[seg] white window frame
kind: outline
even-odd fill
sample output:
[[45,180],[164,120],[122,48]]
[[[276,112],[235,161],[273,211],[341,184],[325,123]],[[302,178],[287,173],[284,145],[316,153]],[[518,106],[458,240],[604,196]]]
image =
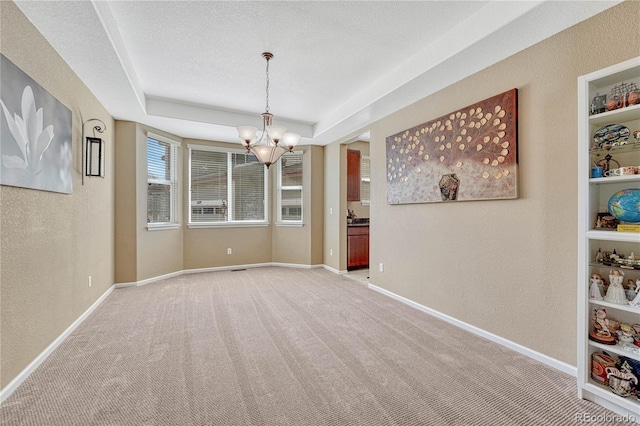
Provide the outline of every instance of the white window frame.
[[[160,184],[169,185],[170,189],[170,222],[147,222],[147,231],[178,229],[180,226],[179,220],[180,192],[180,183],[178,170],[180,167],[180,150],[181,144],[177,141],[148,131],[146,135],[147,141],[146,154],[148,159],[148,140],[151,139],[156,141],[170,144],[172,150],[175,157],[175,167],[170,167],[170,180],[160,179],[149,179],[147,176],[147,185],[152,184]],[[148,191],[146,191],[145,196],[148,196]],[[147,174],[149,165],[147,163]],[[147,210],[148,208],[148,198],[147,200]]]
[[215,222],[191,222],[192,211],[191,206],[191,197],[192,193],[191,186],[191,152],[195,150],[198,151],[206,151],[227,153],[227,201],[227,218],[233,217],[233,187],[232,164],[232,154],[246,154],[246,150],[242,149],[230,149],[206,145],[187,144],[188,154],[188,203],[189,207],[188,212],[188,228],[195,228],[237,227],[244,227],[269,226],[269,187],[268,170],[264,165],[264,197],[264,220],[257,221],[255,220],[230,220]]
[[[360,164],[361,173],[360,190],[361,196],[364,192],[362,186],[364,181],[369,183],[369,198],[370,198],[371,194],[370,181],[370,173],[371,167],[370,156],[366,156],[364,154],[361,158],[361,166]],[[369,162],[369,166],[368,168],[369,172],[367,176],[364,176],[362,172],[363,169],[362,164],[365,160]],[[361,205],[370,205],[370,199],[365,199],[367,200],[361,198]]]
[[[282,186],[282,159],[286,156],[286,152],[277,163],[276,178],[276,186],[277,184],[276,193],[277,214],[276,225],[279,226],[296,226],[300,227],[303,226],[304,220],[304,177],[302,185],[298,185]],[[282,220],[282,190],[300,190],[301,196],[301,211],[300,220]],[[293,154],[302,155],[302,161],[303,177],[304,175],[304,151],[293,151]]]

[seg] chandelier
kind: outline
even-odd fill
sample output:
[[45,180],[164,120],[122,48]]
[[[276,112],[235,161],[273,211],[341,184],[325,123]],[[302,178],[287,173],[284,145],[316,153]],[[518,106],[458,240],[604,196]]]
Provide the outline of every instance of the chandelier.
[[267,60],[266,69],[266,108],[264,113],[262,113],[263,123],[263,128],[260,137],[257,136],[258,128],[251,126],[241,126],[237,127],[238,135],[243,142],[246,150],[254,155],[260,163],[265,165],[268,168],[272,164],[278,161],[283,154],[287,152],[291,152],[300,140],[300,135],[293,133],[286,132],[286,127],[272,124],[273,115],[269,111],[269,61],[273,58],[273,54],[269,52],[265,52],[261,54]]

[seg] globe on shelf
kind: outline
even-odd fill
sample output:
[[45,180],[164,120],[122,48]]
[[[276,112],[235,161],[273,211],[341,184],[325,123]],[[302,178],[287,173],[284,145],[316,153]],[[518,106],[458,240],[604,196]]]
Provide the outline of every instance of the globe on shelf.
[[640,189],[634,188],[629,189],[624,189],[612,195],[608,202],[608,212],[622,222],[629,223],[640,223]]

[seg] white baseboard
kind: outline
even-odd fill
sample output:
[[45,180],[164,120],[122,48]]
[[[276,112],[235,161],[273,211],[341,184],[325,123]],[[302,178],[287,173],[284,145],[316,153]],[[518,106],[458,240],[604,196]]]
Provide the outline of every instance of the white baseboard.
[[321,267],[323,266],[321,265],[316,265],[298,264],[288,263],[272,262],[271,265],[272,266],[284,267],[289,268],[310,269]]
[[342,270],[342,271],[331,267],[325,264],[323,265],[322,265],[324,269],[328,270],[336,274],[340,274],[340,275],[348,273],[348,271],[346,270]]
[[138,286],[146,285],[147,284],[166,279],[182,275],[182,271],[176,271],[178,272],[174,272],[151,278],[139,281],[135,284]]
[[373,290],[406,304],[421,311],[445,321],[453,325],[506,347],[556,369],[572,376],[577,377],[577,367],[565,363],[499,336],[432,309],[399,295],[369,283],[368,287]]
[[115,285],[113,285],[101,296],[79,317],[59,336],[41,353],[21,372],[4,388],[0,392],[0,404],[13,393],[18,387],[55,349],[90,315],[106,298],[114,289]]
[[322,264],[313,265],[286,263],[273,262],[265,262],[267,263],[262,263],[213,267],[189,269],[182,270],[163,275],[142,280],[137,282],[120,283],[114,284],[115,289],[140,286],[166,279],[187,274],[203,273],[220,271],[245,269],[254,268],[274,266],[281,267],[306,269],[319,268],[323,267],[335,273],[340,274],[348,273],[345,271],[339,271]]
[[273,265],[269,262],[267,263],[249,264],[239,265],[235,265],[215,267],[200,268],[183,270],[178,274],[190,274],[201,273],[222,271],[233,270],[237,270],[264,267]]
[[135,282],[131,282],[127,283],[122,283],[114,284],[114,288],[117,289],[122,288],[133,287],[137,286],[137,283]]

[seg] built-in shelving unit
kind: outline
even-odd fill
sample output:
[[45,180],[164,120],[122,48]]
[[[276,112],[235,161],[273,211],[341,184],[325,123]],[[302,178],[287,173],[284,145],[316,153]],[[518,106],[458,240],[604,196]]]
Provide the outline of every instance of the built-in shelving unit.
[[[598,250],[610,252],[614,250],[627,256],[633,253],[640,258],[640,232],[621,232],[613,228],[598,228],[596,224],[599,213],[607,212],[607,203],[612,195],[624,189],[640,188],[640,174],[591,178],[591,166],[609,155],[621,166],[640,166],[640,141],[634,140],[633,132],[640,129],[640,104],[625,106],[621,108],[594,114],[591,105],[595,96],[609,94],[614,86],[633,82],[640,85],[640,56],[602,70],[578,78],[578,115],[579,161],[578,174],[579,205],[578,236],[578,355],[577,366],[578,396],[598,403],[620,414],[626,414],[640,423],[640,399],[635,395],[623,397],[612,392],[610,388],[595,381],[591,376],[593,354],[604,352],[615,358],[623,357],[640,362],[640,346],[608,345],[589,339],[589,334],[594,328],[593,314],[596,309],[605,308],[608,318],[629,324],[640,324],[640,308],[606,301],[590,297],[589,287],[591,274],[600,274],[608,282],[608,277],[612,270],[624,272],[624,281],[640,279],[640,269],[609,262],[606,264],[595,260]],[[597,147],[594,141],[594,133],[609,124],[618,124],[629,128],[629,136],[621,145]]]

